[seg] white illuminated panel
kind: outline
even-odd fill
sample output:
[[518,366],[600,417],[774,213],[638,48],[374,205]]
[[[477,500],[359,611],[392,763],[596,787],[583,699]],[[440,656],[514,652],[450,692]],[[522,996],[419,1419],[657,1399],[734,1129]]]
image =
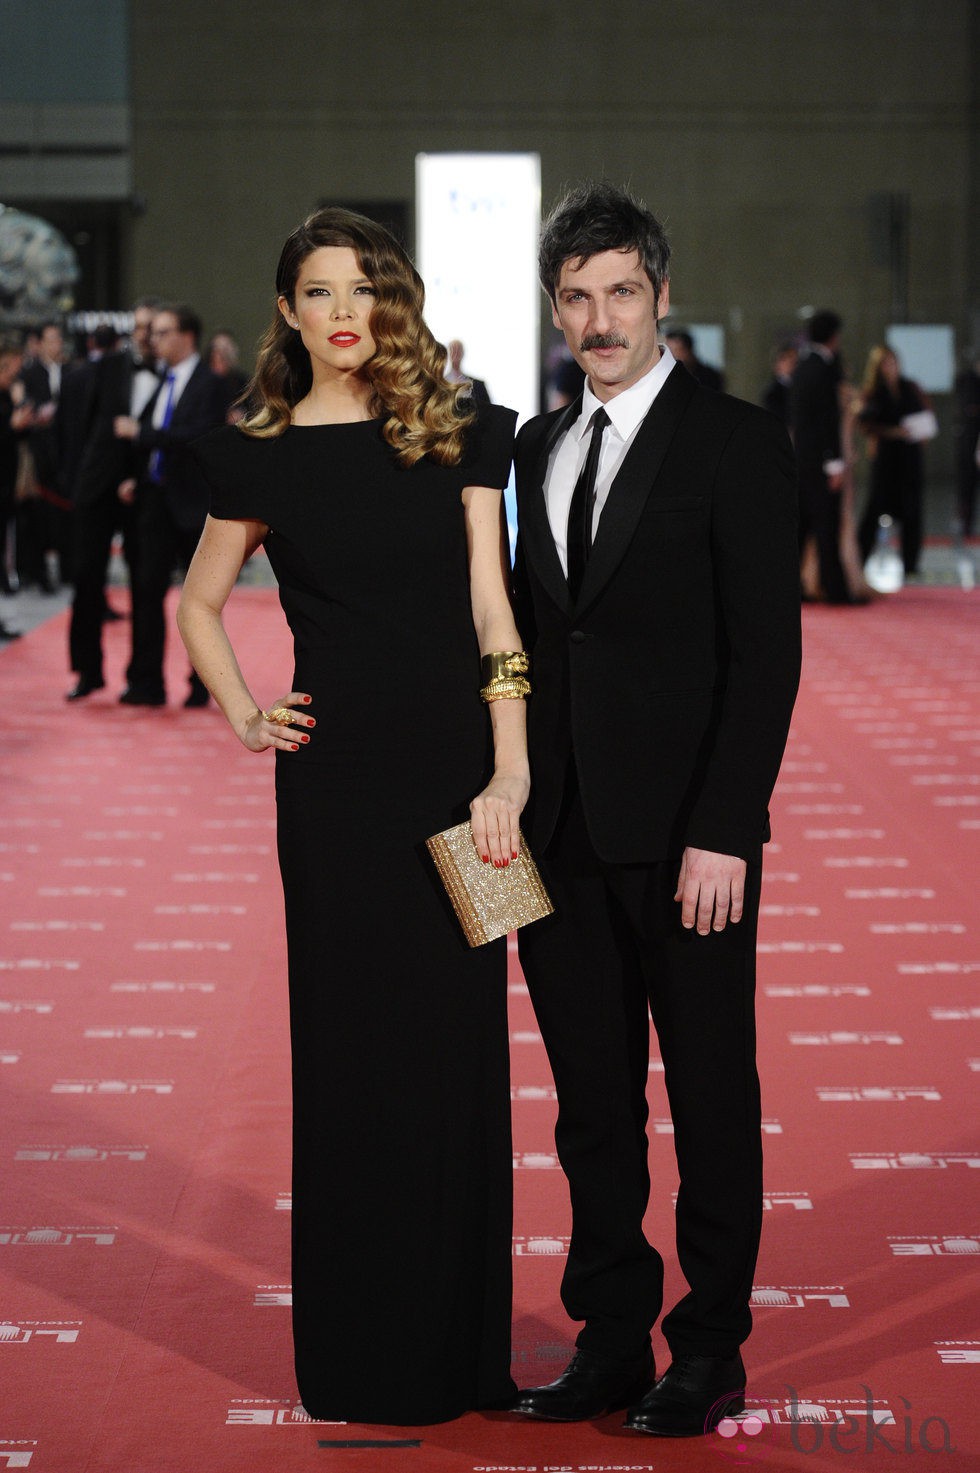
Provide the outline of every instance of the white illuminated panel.
[[913,380],[926,392],[951,393],[954,386],[955,364],[954,333],[953,327],[945,324],[929,325],[894,324],[886,328],[886,343],[899,357],[902,375]]
[[540,159],[536,153],[483,153],[417,154],[416,159],[416,194],[418,266],[426,287],[426,320],[441,344],[458,337],[465,345],[463,371],[486,381],[492,400],[518,410],[521,421],[538,412],[540,287],[537,279],[536,258],[540,216]]

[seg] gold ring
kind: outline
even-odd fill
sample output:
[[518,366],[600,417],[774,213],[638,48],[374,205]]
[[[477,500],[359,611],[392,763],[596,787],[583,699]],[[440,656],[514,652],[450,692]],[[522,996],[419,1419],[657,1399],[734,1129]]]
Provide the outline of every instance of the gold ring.
[[288,726],[292,724],[293,720],[293,713],[290,709],[283,706],[278,706],[262,713],[265,720],[273,724]]

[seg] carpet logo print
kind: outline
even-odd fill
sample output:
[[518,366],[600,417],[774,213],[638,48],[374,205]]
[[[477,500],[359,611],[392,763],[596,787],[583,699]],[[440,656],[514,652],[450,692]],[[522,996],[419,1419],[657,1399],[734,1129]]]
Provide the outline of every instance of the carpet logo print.
[[58,1080],[51,1087],[51,1093],[68,1094],[96,1094],[101,1096],[122,1095],[131,1095],[144,1092],[159,1095],[172,1094],[176,1082],[172,1080],[110,1080]]
[[930,1007],[929,1012],[930,1018],[935,1021],[971,1021],[980,1020],[980,1006],[967,1007]]
[[292,1191],[285,1191],[277,1194],[275,1205],[275,1210],[280,1211],[292,1211]]
[[898,972],[903,975],[970,975],[980,973],[980,961],[963,962],[947,961],[928,963],[900,963],[897,968]]
[[865,812],[863,804],[792,804],[787,807],[788,814],[801,817],[818,816],[859,816]]
[[[674,1125],[670,1117],[656,1117],[652,1120],[653,1132],[657,1135],[674,1135]],[[774,1118],[764,1118],[761,1123],[761,1130],[763,1135],[783,1135],[783,1127],[780,1121]]]
[[841,1030],[826,1033],[790,1032],[787,1037],[792,1045],[805,1046],[847,1046],[856,1044],[867,1046],[878,1044],[897,1046],[905,1044],[903,1037],[896,1033],[882,1031],[868,1032],[854,1032]]
[[944,1341],[934,1342],[941,1363],[949,1365],[980,1365],[980,1340],[970,1341]]
[[161,1040],[166,1039],[195,1040],[199,1035],[199,1029],[192,1027],[168,1026],[118,1026],[114,1027],[105,1026],[87,1028],[82,1036],[87,1039],[114,1040]]
[[787,917],[791,918],[800,917],[815,918],[821,916],[821,911],[818,906],[808,905],[788,905],[769,904],[760,906],[760,915],[772,917]]
[[192,884],[207,883],[228,883],[259,884],[260,878],[258,873],[237,873],[222,871],[207,871],[205,872],[175,872],[171,877],[172,883],[188,883]]
[[193,903],[180,905],[176,904],[159,904],[154,907],[154,914],[179,916],[188,915],[196,915],[213,916],[226,915],[243,916],[249,914],[246,906],[235,904],[215,904]]
[[100,1246],[111,1246],[115,1244],[118,1230],[114,1227],[81,1227],[59,1228],[48,1226],[40,1226],[28,1228],[18,1228],[0,1227],[0,1246],[23,1246],[68,1247],[78,1242]]
[[51,1322],[43,1321],[24,1320],[16,1322],[0,1321],[0,1344],[8,1345],[29,1343],[38,1338],[52,1339],[59,1344],[76,1344],[82,1327],[82,1321]]
[[224,953],[232,951],[232,944],[227,941],[182,939],[159,940],[151,939],[135,942],[133,947],[135,951],[144,953],[163,952],[199,952],[214,951]]
[[859,839],[880,839],[886,837],[886,830],[878,828],[834,828],[830,829],[804,829],[803,836],[805,840],[821,841]]
[[513,1169],[559,1169],[560,1165],[557,1154],[545,1152],[515,1152],[513,1158]]
[[21,1057],[20,1053],[7,1050],[0,1050],[0,1065],[15,1065],[20,1061]]
[[838,955],[843,953],[845,949],[842,943],[829,941],[802,941],[789,940],[777,942],[759,942],[757,946],[758,954],[789,954],[802,955],[831,954]]
[[966,933],[966,926],[960,923],[903,922],[898,924],[892,923],[874,923],[869,926],[870,933],[877,935],[927,935],[946,934],[961,935]]
[[290,1284],[284,1285],[260,1285],[256,1288],[253,1301],[253,1307],[290,1307],[292,1303],[292,1290]]
[[559,1257],[568,1254],[570,1244],[570,1236],[537,1236],[531,1237],[516,1235],[513,1239],[513,1256]]
[[837,985],[819,984],[809,984],[807,985],[770,985],[765,988],[765,995],[776,998],[819,998],[864,997],[872,996],[870,987],[860,984],[841,984]]
[[799,1192],[766,1192],[763,1196],[763,1210],[768,1211],[774,1211],[782,1207],[789,1207],[795,1210],[813,1210],[813,1201],[809,1193]]
[[931,1101],[938,1101],[942,1099],[940,1091],[933,1086],[911,1087],[890,1087],[869,1086],[865,1087],[820,1087],[816,1089],[817,1098],[822,1102],[901,1102],[912,1099]]
[[0,957],[0,971],[54,971],[58,970],[75,971],[80,970],[80,961],[73,959],[47,959],[24,957],[7,959]]
[[123,857],[103,856],[87,856],[83,857],[62,857],[59,862],[62,867],[87,869],[94,868],[145,868],[147,863],[146,859],[138,856]]
[[47,1015],[53,1013],[54,1003],[46,1000],[0,1000],[0,1014],[17,1014],[27,1012],[32,1012],[38,1015]]
[[942,795],[933,798],[934,806],[951,808],[964,807],[975,807],[980,806],[980,796],[971,795],[953,796]]
[[346,1422],[331,1422],[311,1417],[300,1404],[285,1402],[253,1401],[241,1399],[233,1401],[226,1414],[225,1426],[252,1426],[321,1425],[344,1426]]
[[862,1153],[850,1153],[850,1158],[854,1169],[898,1170],[945,1169],[963,1166],[969,1169],[980,1169],[980,1155],[971,1155],[965,1152],[934,1154],[917,1152],[901,1153]]
[[17,1439],[19,1440],[0,1440],[0,1467],[7,1469],[20,1469],[29,1468],[38,1445],[36,1440]]
[[844,893],[846,899],[866,900],[889,899],[896,900],[919,899],[936,899],[936,890],[929,888],[913,888],[879,887],[877,888],[847,888]]
[[888,1237],[892,1254],[898,1256],[967,1256],[980,1255],[980,1235],[967,1236],[928,1237],[920,1236]]
[[13,1159],[17,1161],[43,1162],[100,1163],[115,1159],[137,1162],[148,1160],[149,1152],[148,1146],[36,1145],[27,1145],[16,1150]]
[[83,921],[51,919],[44,921],[15,921],[10,924],[10,930],[15,932],[36,933],[54,933],[77,932],[100,933],[105,931],[105,923],[98,921]]
[[188,846],[188,853],[203,855],[212,855],[253,854],[268,855],[272,852],[269,844],[222,844],[203,845],[201,844]]
[[882,857],[874,856],[830,856],[823,859],[823,865],[827,868],[908,868],[910,862],[907,857],[895,856]]
[[749,1304],[754,1308],[770,1307],[779,1308],[804,1308],[811,1304],[822,1303],[832,1308],[851,1308],[850,1301],[842,1286],[770,1286],[754,1286]]
[[554,1085],[523,1085],[511,1087],[511,1101],[555,1101],[557,1097],[557,1092]]
[[98,842],[129,841],[142,841],[161,842],[164,838],[164,831],[150,830],[121,829],[123,830],[83,830],[82,838],[87,841]]
[[160,980],[151,982],[123,981],[112,983],[109,988],[110,992],[133,993],[179,993],[196,992],[204,994],[214,994],[217,986],[214,982],[181,982]]
[[536,1045],[541,1043],[542,1039],[539,1032],[532,1030],[515,1030],[509,1034],[511,1044],[521,1044]]
[[129,891],[124,887],[112,886],[95,886],[77,885],[75,886],[47,886],[39,887],[37,894],[44,898],[126,898]]

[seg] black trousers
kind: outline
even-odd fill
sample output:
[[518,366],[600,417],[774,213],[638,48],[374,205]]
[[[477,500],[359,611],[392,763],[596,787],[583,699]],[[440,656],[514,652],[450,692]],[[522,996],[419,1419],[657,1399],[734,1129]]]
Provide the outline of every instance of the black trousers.
[[[144,485],[139,488],[136,504],[137,568],[133,583],[132,631],[133,645],[132,658],[128,671],[129,687],[144,694],[161,694],[164,690],[163,671],[166,637],[165,600],[175,568],[187,569],[199,541],[203,526],[187,527],[179,524],[170,511],[163,487]],[[192,669],[189,677],[192,691],[202,684]]]
[[577,1346],[610,1358],[628,1357],[645,1345],[663,1304],[663,1259],[644,1235],[642,1223],[650,1191],[646,1126],[650,1015],[660,1043],[680,1180],[676,1214],[676,1247],[689,1291],[663,1320],[662,1330],[674,1354],[733,1355],[751,1331],[749,1304],[762,1220],[761,1104],[755,1061],[754,982],[761,867],[749,866],[744,919],[706,937],[683,930],[675,894],[678,862],[618,866],[600,860],[590,843],[576,786],[571,779],[558,831],[541,862],[557,913],[519,932],[522,965],[555,1078],[559,1108],[555,1144],[569,1183],[573,1217],[571,1243],[562,1283],[562,1300],[571,1319],[585,1321]]
[[841,524],[842,494],[831,490],[826,476],[821,469],[813,470],[801,466],[799,473],[799,534],[801,551],[808,537],[812,535],[816,543],[821,586],[826,600],[837,603],[846,601],[848,592],[839,549]]
[[103,678],[103,630],[107,568],[113,539],[117,530],[122,530],[124,553],[129,570],[131,585],[135,584],[138,561],[132,508],[120,502],[113,487],[92,503],[77,505],[73,513],[74,531],[73,566],[74,594],[69,632],[70,668],[87,679],[98,681]]

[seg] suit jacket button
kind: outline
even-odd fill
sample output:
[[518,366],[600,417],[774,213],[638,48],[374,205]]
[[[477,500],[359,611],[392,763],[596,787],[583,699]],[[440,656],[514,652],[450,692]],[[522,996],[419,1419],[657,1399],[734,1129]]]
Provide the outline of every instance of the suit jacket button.
[[584,643],[587,640],[588,636],[584,631],[576,629],[571,631],[569,638],[571,642],[578,644]]

